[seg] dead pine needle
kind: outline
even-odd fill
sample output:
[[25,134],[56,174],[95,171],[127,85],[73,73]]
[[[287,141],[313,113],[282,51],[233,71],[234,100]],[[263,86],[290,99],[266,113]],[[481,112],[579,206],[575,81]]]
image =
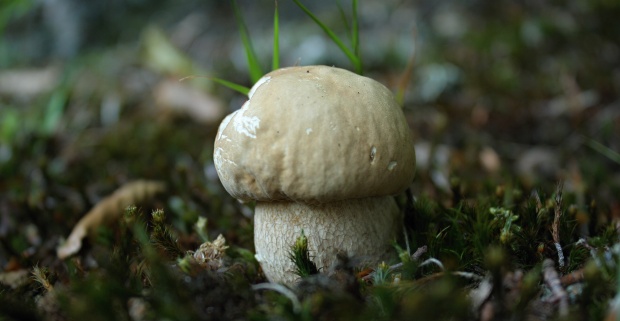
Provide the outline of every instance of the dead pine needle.
[[558,273],[554,266],[554,262],[550,259],[545,259],[543,262],[543,277],[544,281],[550,289],[552,293],[551,301],[555,303],[556,301],[558,304],[558,309],[560,317],[566,317],[569,311],[568,308],[568,298],[567,294],[565,290],[562,286]]
[[560,180],[557,185],[555,200],[555,210],[554,221],[552,227],[552,234],[558,257],[558,265],[560,269],[564,267],[564,260],[565,262],[563,251],[560,242],[559,232],[560,218],[562,214],[562,208],[561,210],[562,200],[562,196],[563,184]]

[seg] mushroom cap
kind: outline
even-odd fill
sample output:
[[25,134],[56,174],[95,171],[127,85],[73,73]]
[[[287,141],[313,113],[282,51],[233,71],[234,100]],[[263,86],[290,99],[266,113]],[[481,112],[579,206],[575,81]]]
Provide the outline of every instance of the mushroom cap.
[[250,90],[249,99],[240,109],[227,116],[220,125],[214,147],[214,162],[221,181],[228,192],[239,200],[275,201],[282,200],[311,203],[322,203],[355,198],[376,197],[400,193],[411,184],[415,171],[415,154],[409,129],[401,109],[388,89],[376,81],[339,68],[324,66],[306,66],[279,69],[264,76]]

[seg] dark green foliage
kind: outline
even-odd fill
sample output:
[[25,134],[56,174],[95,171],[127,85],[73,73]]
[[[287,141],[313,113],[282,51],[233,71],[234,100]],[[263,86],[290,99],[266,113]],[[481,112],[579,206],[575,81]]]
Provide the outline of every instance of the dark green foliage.
[[182,257],[185,253],[178,243],[177,238],[169,226],[165,222],[165,215],[163,210],[159,209],[152,212],[152,222],[153,224],[151,236],[151,241],[155,247],[164,252],[168,259],[173,260],[177,258]]
[[[211,320],[234,319],[244,316],[255,306],[253,294],[248,281],[247,269],[245,263],[234,263],[224,272],[215,272],[197,268],[191,269],[191,276],[175,267],[172,261],[165,255],[159,255],[161,247],[180,249],[178,244],[173,246],[165,239],[166,244],[162,244],[161,229],[171,229],[166,223],[162,222],[163,212],[159,210],[153,212],[151,224],[146,222],[142,214],[134,208],[128,208],[124,222],[120,227],[124,235],[114,241],[113,250],[109,248],[95,247],[93,253],[101,268],[91,272],[85,277],[79,276],[73,277],[70,289],[58,291],[61,305],[71,319],[89,319],[89,313],[95,313],[94,320],[128,320],[132,305],[145,307],[144,318],[167,318],[177,320]],[[165,254],[172,253],[166,249]]]

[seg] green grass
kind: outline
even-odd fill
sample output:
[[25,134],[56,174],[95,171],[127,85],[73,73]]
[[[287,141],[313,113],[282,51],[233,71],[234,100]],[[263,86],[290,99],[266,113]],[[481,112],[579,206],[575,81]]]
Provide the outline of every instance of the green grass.
[[[259,60],[256,54],[253,46],[251,40],[245,21],[242,15],[241,10],[235,0],[233,0],[232,3],[235,15],[238,25],[239,32],[245,51],[248,64],[248,69],[252,83],[256,83],[264,74],[260,65]],[[277,20],[277,18],[273,20]]]
[[357,19],[357,0],[352,0],[352,5],[353,13],[351,37],[353,48],[352,49],[345,45],[343,41],[337,36],[335,32],[326,25],[313,13],[298,0],[293,0],[298,7],[319,26],[347,57],[353,65],[354,71],[359,74],[363,73],[362,61],[359,55],[359,37],[358,33],[359,31]]
[[[352,49],[345,45],[335,32],[326,25],[315,15],[298,0],[293,0],[298,7],[319,26],[347,57],[351,62],[356,73],[362,74],[363,70],[359,47],[359,25],[357,11],[358,4],[356,0],[352,0],[352,20],[350,28],[345,13],[339,3],[338,6],[341,13],[341,17],[347,27]],[[251,82],[256,83],[264,74],[254,47],[240,7],[235,0],[233,0],[232,5],[237,23],[240,36],[246,56],[247,64]],[[274,3],[273,32],[273,46],[271,71],[280,68],[280,58],[279,39],[280,35],[278,3],[277,0]],[[219,84],[236,91],[245,95],[249,92],[249,88],[217,77],[205,77]],[[193,76],[185,78],[195,78]]]

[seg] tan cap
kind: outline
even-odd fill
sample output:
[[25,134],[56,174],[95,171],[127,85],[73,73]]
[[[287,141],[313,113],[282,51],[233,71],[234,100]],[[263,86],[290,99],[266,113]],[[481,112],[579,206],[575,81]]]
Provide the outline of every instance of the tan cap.
[[253,200],[268,201],[284,200],[311,203],[321,203],[347,199],[382,196],[400,193],[411,184],[415,171],[415,154],[410,132],[402,111],[387,88],[376,81],[339,68],[324,66],[306,66],[279,69],[264,76],[254,85],[249,94],[249,100],[238,110],[226,117],[220,125],[214,146],[214,162],[221,181],[231,195],[243,201]]

